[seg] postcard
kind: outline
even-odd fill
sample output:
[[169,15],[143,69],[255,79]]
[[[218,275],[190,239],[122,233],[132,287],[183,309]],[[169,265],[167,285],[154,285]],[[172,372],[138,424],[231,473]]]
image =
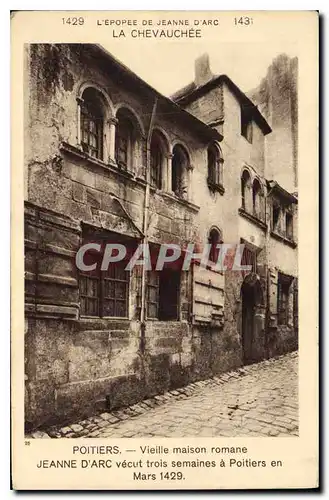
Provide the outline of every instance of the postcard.
[[315,489],[319,487],[318,415],[318,68],[318,12],[314,11],[106,11],[17,11],[12,13],[12,123],[12,335],[12,487],[16,490],[182,490]]

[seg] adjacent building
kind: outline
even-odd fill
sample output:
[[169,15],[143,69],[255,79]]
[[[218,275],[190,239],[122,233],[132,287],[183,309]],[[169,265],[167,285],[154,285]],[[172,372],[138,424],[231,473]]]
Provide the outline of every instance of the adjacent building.
[[[288,64],[292,83],[287,106],[282,104],[280,114],[281,126],[292,133],[281,159],[277,151],[283,137],[276,130],[274,90],[277,86],[274,70],[266,78],[267,93],[255,89],[251,100],[226,75],[212,76],[207,55],[196,60],[196,80],[170,98],[163,96],[97,44],[33,44],[26,47],[25,117],[25,421],[29,428],[85,416],[100,408],[115,409],[213,375],[297,348],[297,117],[296,66]],[[191,242],[200,253],[205,243],[212,243],[210,260],[216,261],[216,244],[223,243],[244,243],[243,261],[252,266],[252,272],[217,272],[194,263],[186,270],[172,264],[159,271],[138,266],[127,272],[125,260],[103,272],[99,266],[92,272],[83,272],[76,267],[76,253],[84,242],[102,242],[100,254],[89,254],[91,260],[100,259],[106,242],[122,243],[131,255],[139,243],[147,243],[156,257],[161,244],[177,244],[185,255]],[[293,185],[280,183],[280,161]],[[264,113],[253,103],[264,103]]]

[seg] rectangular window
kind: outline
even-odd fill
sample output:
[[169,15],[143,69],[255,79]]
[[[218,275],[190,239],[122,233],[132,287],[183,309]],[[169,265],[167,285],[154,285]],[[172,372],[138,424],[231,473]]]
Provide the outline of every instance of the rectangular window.
[[81,315],[87,316],[104,317],[128,317],[128,312],[129,272],[125,271],[126,262],[119,262],[110,265],[108,271],[100,271],[100,264],[95,271],[86,273],[81,273],[80,278],[80,291],[81,307],[80,309]]
[[156,271],[152,271],[148,272],[147,281],[147,318],[157,319],[161,321],[177,321],[179,318],[179,303],[180,281],[180,272],[168,269],[160,272]]
[[128,153],[129,143],[126,137],[118,134],[117,133],[116,146],[116,159],[117,163],[126,168],[128,163]]
[[291,213],[287,212],[286,215],[286,238],[293,240],[293,216]]
[[80,311],[82,315],[93,316],[99,316],[99,303],[100,295],[99,278],[97,274],[93,275],[85,275],[81,274],[80,279],[80,293],[81,307]]
[[250,143],[254,142],[253,141],[253,127],[252,118],[250,117],[248,112],[243,108],[241,108],[241,135]]
[[273,204],[272,209],[272,230],[278,232],[280,228],[280,206],[276,204]]
[[122,261],[124,262],[118,262],[110,265],[108,271],[101,271],[102,275],[101,279],[102,291],[101,304],[102,308],[101,313],[102,316],[119,317],[128,317],[128,301],[129,279],[129,272],[124,270],[128,262]]
[[277,303],[278,325],[288,325],[289,305],[289,297],[291,282],[291,277],[279,273],[278,280]]
[[161,189],[161,171],[163,159],[161,150],[157,149],[154,148],[151,152],[151,185],[159,189]]
[[151,271],[148,273],[147,296],[147,318],[158,319],[159,317],[159,296],[160,276],[160,272],[155,271]]
[[219,150],[213,146],[209,146],[207,151],[208,161],[208,184],[218,186],[222,184],[222,159],[220,156]]
[[83,107],[81,110],[81,144],[84,151],[86,153],[93,157],[101,159],[102,153],[102,132],[103,126],[102,122],[99,118],[91,116]]
[[96,269],[92,271],[80,271],[79,281],[80,297],[80,313],[82,316],[103,317],[128,317],[129,287],[129,272],[124,270],[127,264],[126,260],[110,264],[108,269],[104,271],[101,270],[104,249],[106,242],[117,241],[117,237],[110,233],[105,234],[101,232],[97,234],[94,230],[86,230],[83,239],[83,243],[94,242],[101,244],[102,251],[90,250],[84,254],[83,262],[86,265],[96,264]]
[[126,169],[131,168],[132,161],[133,143],[133,128],[132,124],[129,119],[121,117],[118,122],[116,127],[115,148],[115,157],[118,164],[121,168]]
[[245,192],[246,190],[245,181],[242,177],[241,179],[241,193],[242,201],[241,205],[243,210],[245,210]]

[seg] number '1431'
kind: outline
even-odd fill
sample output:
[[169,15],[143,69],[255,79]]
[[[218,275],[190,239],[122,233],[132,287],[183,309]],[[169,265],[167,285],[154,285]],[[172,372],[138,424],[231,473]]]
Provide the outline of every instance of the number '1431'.
[[253,18],[247,16],[244,16],[240,17],[235,17],[234,19],[234,23],[235,25],[239,25],[248,26],[253,24]]

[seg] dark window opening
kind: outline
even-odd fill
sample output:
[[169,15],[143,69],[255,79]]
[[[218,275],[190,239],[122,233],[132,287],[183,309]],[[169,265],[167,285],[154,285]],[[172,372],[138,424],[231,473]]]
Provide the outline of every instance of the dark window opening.
[[181,186],[181,184],[182,168],[181,163],[173,161],[172,172],[172,191],[177,194],[179,194]]
[[272,208],[272,229],[276,231],[280,230],[279,229],[280,219],[280,213],[281,211],[279,206],[274,204]]
[[151,177],[150,179],[151,185],[161,190],[162,182],[162,169],[164,157],[162,146],[160,140],[157,135],[153,135],[151,142]]
[[83,91],[81,109],[81,145],[84,152],[98,159],[102,159],[103,153],[103,121],[104,123],[103,111],[101,101],[97,91],[91,87]]
[[286,236],[288,239],[293,240],[293,215],[290,213],[286,213]]
[[160,272],[154,271],[150,271],[147,276],[148,280],[147,287],[147,318],[158,319],[159,317],[159,296],[160,276]]
[[241,186],[242,208],[247,211],[248,205],[247,200],[249,191],[250,189],[250,176],[248,172],[249,171],[244,170],[244,171],[241,178]]
[[115,147],[115,158],[118,165],[122,168],[126,170],[132,167],[134,145],[135,143],[135,133],[134,126],[130,117],[126,116],[125,112],[123,110],[119,110],[117,116],[118,121],[116,126]]
[[184,149],[178,145],[173,148],[172,169],[172,190],[177,196],[182,197],[187,194],[186,175],[186,171],[189,164],[188,160],[188,156]]
[[214,145],[210,145],[207,150],[208,166],[208,183],[213,185],[217,185],[217,186],[222,184],[222,171],[221,173],[222,165],[222,160],[220,156],[219,150]]
[[180,283],[181,277],[178,271],[164,269],[162,272],[152,271],[148,272],[147,297],[147,318],[157,319],[161,321],[177,321],[179,318],[179,303]]
[[262,219],[262,198],[261,200],[262,195],[262,191],[261,186],[258,180],[256,179],[253,184],[252,197],[253,195],[253,215],[258,218]]
[[242,202],[241,204],[243,209],[245,210],[245,188],[246,188],[244,179],[242,177],[241,179],[241,195],[242,199],[241,202]]
[[209,234],[208,243],[211,245],[209,255],[209,260],[213,262],[217,263],[220,250],[220,249],[216,246],[222,243],[222,239],[220,231],[219,231],[215,228],[211,230]]
[[278,320],[278,325],[287,325],[289,317],[289,297],[291,281],[291,277],[279,273],[278,280],[277,306]]
[[250,143],[252,143],[253,139],[253,127],[252,118],[250,117],[248,112],[243,108],[241,108],[241,135]]

